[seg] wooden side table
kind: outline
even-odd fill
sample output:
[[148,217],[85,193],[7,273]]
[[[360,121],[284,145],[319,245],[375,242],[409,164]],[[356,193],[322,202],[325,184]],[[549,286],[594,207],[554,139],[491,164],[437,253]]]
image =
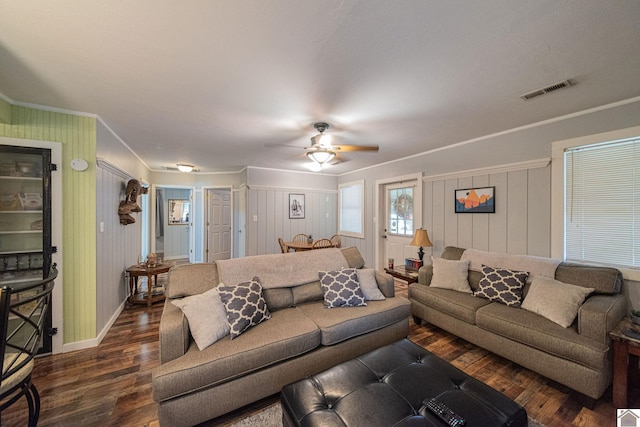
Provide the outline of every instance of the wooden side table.
[[[150,267],[145,266],[147,265],[133,265],[125,270],[129,277],[129,293],[128,302],[131,304],[146,304],[149,308],[154,302],[163,301],[165,298],[164,293],[153,293],[153,284],[157,285],[157,275],[168,272],[172,265],[167,263]],[[138,293],[138,277],[146,275],[148,289],[146,293]]]
[[619,324],[608,334],[613,341],[613,403],[616,408],[627,408],[628,402],[628,388],[629,376],[636,384],[639,377],[638,358],[640,355],[640,340],[632,338],[623,333],[629,330],[640,333],[640,325],[633,324],[627,316],[619,322]]
[[398,265],[400,266],[394,266],[394,268],[385,268],[384,271],[394,277],[408,282],[408,284],[414,283],[418,282],[418,271],[414,270],[408,269],[404,266]]

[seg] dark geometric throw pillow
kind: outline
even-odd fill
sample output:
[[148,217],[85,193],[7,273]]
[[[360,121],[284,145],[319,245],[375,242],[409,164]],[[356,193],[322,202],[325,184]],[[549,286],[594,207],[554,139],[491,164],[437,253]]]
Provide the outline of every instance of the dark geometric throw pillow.
[[227,318],[230,328],[230,338],[233,339],[237,337],[249,328],[269,319],[271,315],[262,294],[262,287],[257,276],[250,281],[242,283],[235,286],[219,286],[218,289],[220,297],[225,306]]
[[479,288],[474,292],[474,296],[483,298],[498,302],[513,307],[520,307],[523,296],[523,288],[529,273],[504,269],[500,269],[482,265],[482,277],[479,283]]
[[357,273],[355,269],[343,269],[339,271],[320,271],[319,274],[321,286],[324,294],[324,308],[367,306],[359,284]]

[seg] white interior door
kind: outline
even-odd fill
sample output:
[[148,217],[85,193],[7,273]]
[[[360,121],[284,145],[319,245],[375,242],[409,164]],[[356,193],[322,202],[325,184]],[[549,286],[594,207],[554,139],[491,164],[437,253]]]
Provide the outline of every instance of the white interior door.
[[384,243],[385,253],[384,258],[386,267],[388,258],[394,258],[394,266],[404,265],[406,257],[416,258],[417,254],[416,248],[409,246],[414,234],[415,222],[414,202],[415,196],[416,181],[410,181],[385,185],[385,220],[384,227],[385,245]]
[[227,190],[212,189],[208,191],[207,200],[208,204],[207,231],[207,246],[206,250],[207,258],[207,262],[211,262],[222,259],[227,259],[231,257],[231,240],[232,236],[231,215],[231,192]]

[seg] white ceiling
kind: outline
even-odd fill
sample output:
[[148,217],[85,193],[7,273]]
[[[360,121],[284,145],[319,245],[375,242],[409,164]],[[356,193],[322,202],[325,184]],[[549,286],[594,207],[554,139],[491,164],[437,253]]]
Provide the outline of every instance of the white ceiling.
[[[314,121],[327,121],[336,140],[346,144],[379,144],[379,153],[346,153],[342,163],[326,168],[324,172],[338,174],[640,95],[640,1],[636,0],[438,0],[217,0],[130,1],[122,0],[0,0],[0,92],[13,101],[97,114],[154,170],[181,163],[191,163],[203,172],[237,170],[246,165],[294,170],[308,170],[302,147],[310,145]],[[567,78],[576,85],[525,102],[519,95]]]

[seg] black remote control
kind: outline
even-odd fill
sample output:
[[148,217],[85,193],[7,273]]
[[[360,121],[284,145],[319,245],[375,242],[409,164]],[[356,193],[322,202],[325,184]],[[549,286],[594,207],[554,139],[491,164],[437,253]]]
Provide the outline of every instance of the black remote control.
[[431,398],[427,403],[427,408],[429,409],[447,424],[452,427],[457,427],[464,426],[466,422],[465,419],[458,415],[454,412],[447,406],[443,403],[438,402],[435,398]]
[[640,333],[630,330],[622,332],[625,333],[623,334],[634,339],[639,340],[640,340]]

